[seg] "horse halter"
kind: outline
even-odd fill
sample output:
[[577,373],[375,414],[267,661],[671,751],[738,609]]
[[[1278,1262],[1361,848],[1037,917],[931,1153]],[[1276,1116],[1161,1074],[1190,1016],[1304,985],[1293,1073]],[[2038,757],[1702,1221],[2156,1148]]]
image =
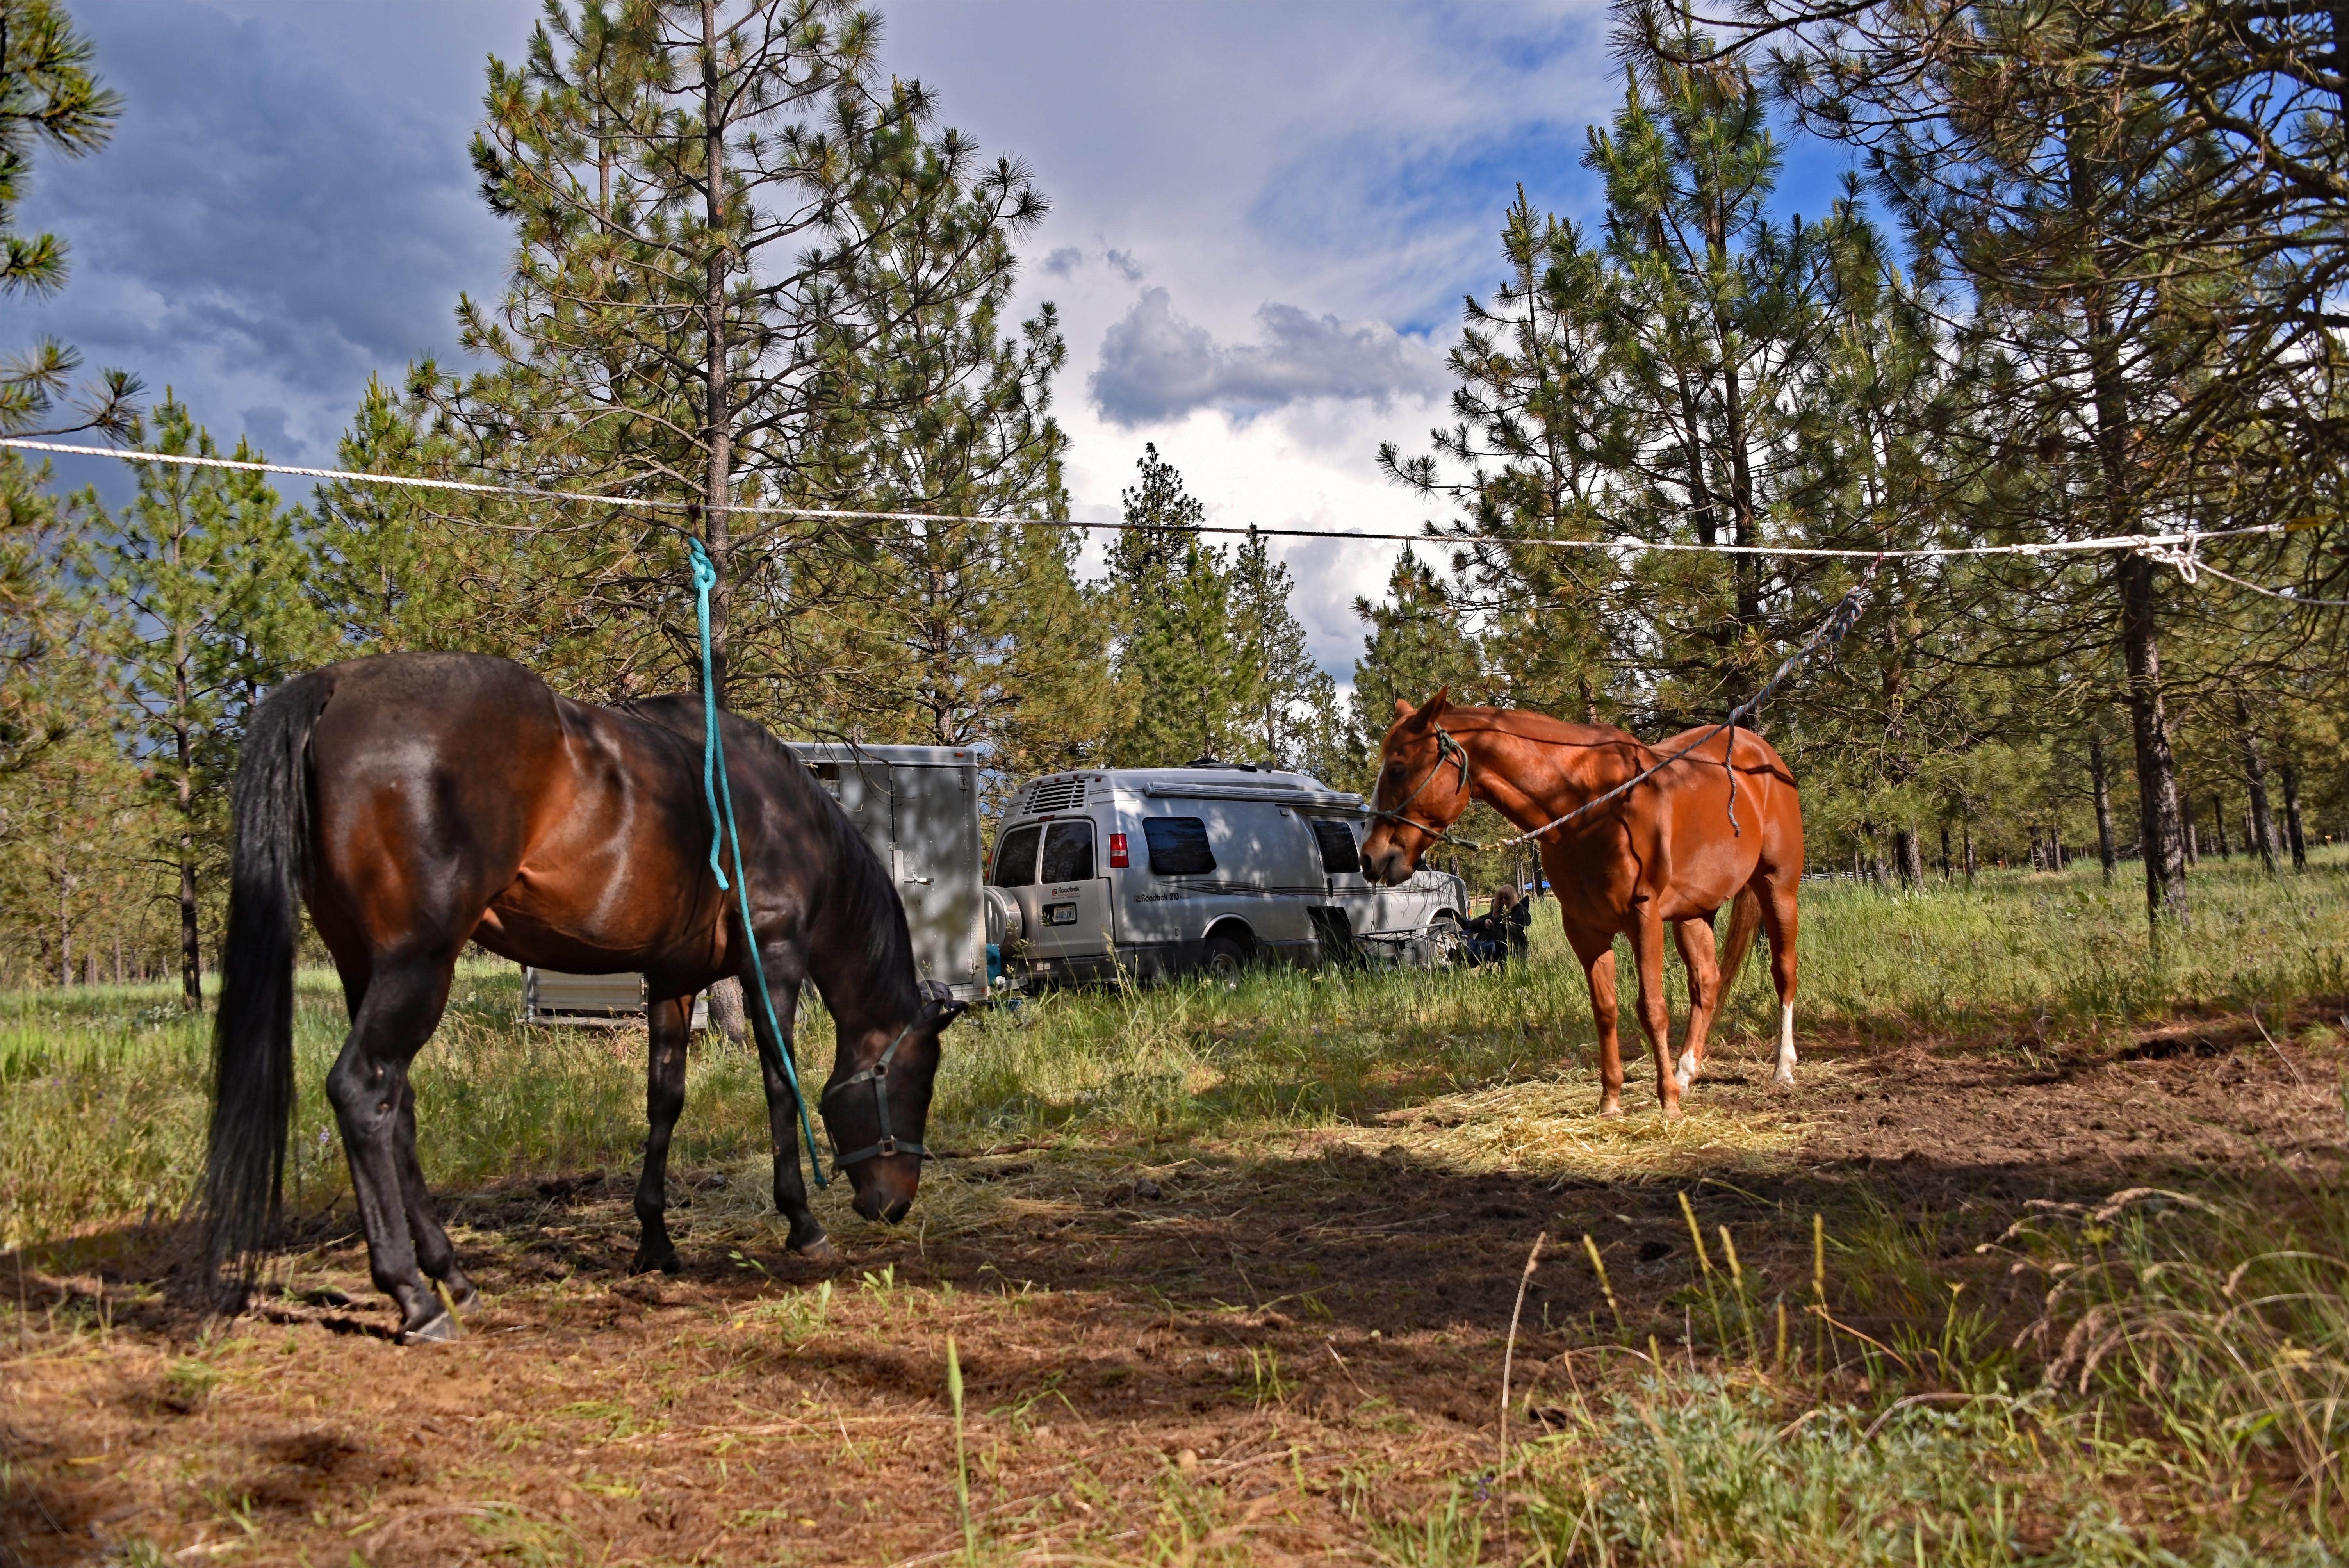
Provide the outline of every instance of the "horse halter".
[[828,1088],[819,1099],[819,1108],[837,1092],[868,1081],[872,1082],[880,1137],[876,1143],[849,1153],[835,1155],[835,1172],[843,1171],[853,1163],[906,1152],[926,1159],[928,1153],[923,1145],[894,1137],[887,1099],[887,1078],[893,1057],[914,1029],[925,1022],[930,1014],[926,1006],[898,1033],[874,1065]]
[[1448,829],[1431,824],[1407,815],[1407,809],[1426,789],[1447,765],[1456,764],[1459,771],[1459,787],[1464,792],[1470,786],[1470,760],[1464,749],[1448,731],[1439,725],[1435,728],[1439,755],[1421,781],[1398,806],[1391,810],[1373,807],[1370,813],[1372,818],[1403,822],[1429,834],[1437,841],[1444,841]]

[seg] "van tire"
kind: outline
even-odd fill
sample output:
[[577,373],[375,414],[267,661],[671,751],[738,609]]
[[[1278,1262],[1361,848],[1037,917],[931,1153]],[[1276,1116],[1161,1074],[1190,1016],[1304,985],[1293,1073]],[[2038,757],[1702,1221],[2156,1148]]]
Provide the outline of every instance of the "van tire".
[[1449,911],[1439,913],[1431,920],[1427,930],[1426,949],[1430,969],[1446,969],[1457,966],[1466,958],[1466,945],[1464,933],[1458,920]]
[[1248,944],[1228,931],[1219,930],[1210,934],[1206,940],[1202,954],[1201,973],[1210,983],[1235,989],[1253,955]]

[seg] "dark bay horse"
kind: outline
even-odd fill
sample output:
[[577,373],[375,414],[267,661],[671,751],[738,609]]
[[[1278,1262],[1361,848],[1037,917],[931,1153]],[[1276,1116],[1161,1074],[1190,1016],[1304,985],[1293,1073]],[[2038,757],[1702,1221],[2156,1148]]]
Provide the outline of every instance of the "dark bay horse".
[[403,1342],[450,1337],[455,1327],[441,1295],[460,1307],[475,1295],[436,1215],[418,1162],[409,1064],[440,1021],[457,959],[469,941],[520,963],[568,972],[645,974],[650,1032],[646,1157],[635,1202],[642,1231],[636,1270],[678,1266],[664,1219],[666,1153],[683,1100],[691,999],[729,975],[754,986],[750,940],[760,944],[781,1036],[750,997],[774,1150],[774,1196],[792,1250],[824,1260],[837,1255],[806,1202],[785,1062],[802,981],[813,978],[837,1023],[838,1051],[821,1110],[847,1166],[859,1213],[895,1222],[913,1203],[920,1173],[920,1148],[944,1027],[963,1008],[923,995],[901,901],[877,858],[799,759],[752,722],[725,715],[722,733],[753,910],[750,933],[710,872],[711,820],[703,791],[703,705],[697,696],[658,697],[616,711],[564,699],[518,664],[472,654],[399,654],[336,664],[286,682],[253,715],[234,786],[233,884],[215,1042],[214,1099],[204,1192],[213,1277],[233,1262],[246,1283],[278,1212],[293,1088],[292,978],[303,902],[338,969],[352,1027],[326,1086],[340,1125],[376,1284],[398,1305]]
[[[1788,767],[1766,740],[1743,728],[1704,739],[1703,727],[1648,747],[1619,728],[1567,723],[1533,711],[1450,706],[1443,689],[1418,710],[1398,700],[1371,804],[1378,814],[1361,849],[1365,872],[1375,882],[1401,882],[1475,799],[1483,800],[1528,832],[1615,789],[1689,745],[1696,748],[1615,799],[1539,836],[1543,871],[1558,896],[1565,932],[1587,972],[1600,1046],[1601,1115],[1620,1115],[1623,1073],[1619,1039],[1613,939],[1628,936],[1637,966],[1639,1017],[1655,1054],[1660,1100],[1668,1118],[1702,1066],[1706,1037],[1727,986],[1737,975],[1757,926],[1767,933],[1781,1016],[1776,1081],[1792,1085],[1799,888],[1805,854],[1799,797]],[[1674,1067],[1663,983],[1663,927],[1671,923],[1689,976],[1690,1011],[1684,1051]],[[1734,900],[1731,926],[1716,963],[1712,923],[1720,906]],[[1727,758],[1734,738],[1734,822]]]

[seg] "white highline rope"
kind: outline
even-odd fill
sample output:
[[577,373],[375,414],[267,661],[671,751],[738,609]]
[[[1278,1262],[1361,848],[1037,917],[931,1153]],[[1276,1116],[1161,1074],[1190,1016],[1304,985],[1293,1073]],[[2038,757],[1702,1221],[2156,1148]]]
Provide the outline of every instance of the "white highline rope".
[[[1930,559],[2158,551],[2201,541],[2287,532],[2296,525],[2271,523],[2224,530],[2100,537],[2084,540],[2008,544],[1889,549],[1708,544],[1633,539],[1589,540],[1541,536],[1477,542],[1571,549],[1826,559]],[[0,437],[0,449],[286,475],[326,480],[534,500],[669,511],[692,511],[698,502],[568,491],[413,476],[379,474],[184,454],[171,454]],[[1126,531],[1159,526],[1130,522],[731,504],[728,512],[803,520],[999,524]],[[1258,527],[1185,525],[1185,532],[1434,544],[1471,542],[1465,536]]]

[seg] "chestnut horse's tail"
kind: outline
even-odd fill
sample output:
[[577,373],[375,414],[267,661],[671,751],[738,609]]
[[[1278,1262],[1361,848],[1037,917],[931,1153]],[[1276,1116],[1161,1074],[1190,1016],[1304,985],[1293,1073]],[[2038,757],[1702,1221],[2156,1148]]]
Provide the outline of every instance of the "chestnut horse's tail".
[[1724,999],[1733,987],[1761,922],[1762,909],[1760,895],[1754,887],[1750,884],[1740,892],[1733,902],[1730,929],[1723,943],[1719,961],[1720,984]]
[[[278,1217],[294,1091],[292,1016],[302,887],[310,837],[310,738],[333,687],[320,673],[288,681],[262,705],[250,719],[233,786],[232,881],[214,1040],[212,1112],[202,1199],[207,1227],[208,1279],[240,1298],[251,1284],[256,1260]],[[233,1267],[234,1279],[222,1282],[222,1270]]]

